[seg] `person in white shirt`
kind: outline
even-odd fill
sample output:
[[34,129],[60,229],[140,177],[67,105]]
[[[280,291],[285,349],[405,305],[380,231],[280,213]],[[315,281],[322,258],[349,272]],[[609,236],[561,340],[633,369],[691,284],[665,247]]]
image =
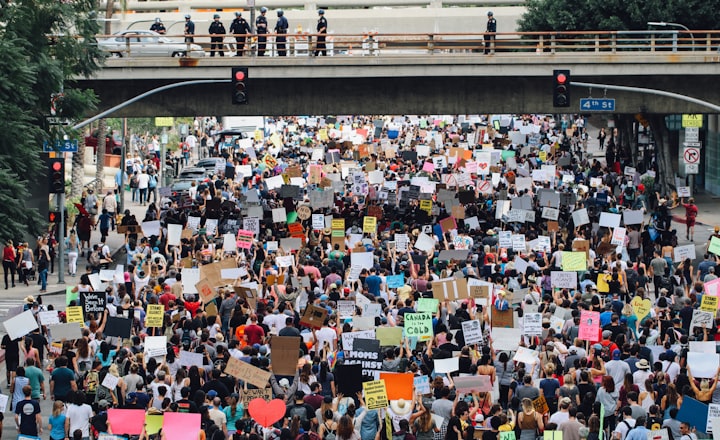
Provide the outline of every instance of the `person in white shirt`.
[[317,331],[313,331],[316,344],[316,352],[317,352],[324,347],[326,342],[330,347],[334,352],[337,348],[337,333],[334,328],[328,327],[329,321],[327,318],[323,327]]
[[622,408],[622,420],[618,422],[612,436],[612,440],[624,440],[627,434],[635,425],[636,420],[632,418],[632,412],[631,407],[627,406]]
[[140,198],[139,202],[143,205],[145,205],[147,201],[148,197],[148,189],[149,185],[150,177],[147,173],[146,170],[142,170],[142,171],[137,177],[139,193],[140,193]]
[[563,397],[559,403],[559,411],[552,414],[549,420],[550,423],[554,423],[559,426],[566,421],[569,420],[569,413],[568,411],[571,403],[571,399],[567,397]]

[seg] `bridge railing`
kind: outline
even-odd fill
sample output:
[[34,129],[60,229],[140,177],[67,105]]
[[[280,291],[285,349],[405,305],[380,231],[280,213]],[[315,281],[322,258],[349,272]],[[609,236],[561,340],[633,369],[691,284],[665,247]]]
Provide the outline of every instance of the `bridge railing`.
[[[211,38],[220,36],[205,34],[194,34],[190,40],[184,35],[164,35],[175,45],[185,45],[186,49],[177,54],[195,57],[221,51],[226,55],[241,54],[245,56],[257,56],[262,49],[265,56],[277,56],[284,52],[288,56],[310,56],[317,50],[325,50],[329,56],[433,55],[444,54],[483,53],[521,56],[531,54],[540,56],[584,53],[611,54],[664,54],[671,52],[689,55],[720,51],[720,31],[600,31],[485,33],[432,33],[410,34],[374,33],[350,34],[316,34],[308,33],[286,34],[245,34],[245,44],[237,44],[235,35],[220,35],[222,47],[211,50]],[[152,39],[142,38],[130,34],[120,37],[125,44],[116,44],[113,54],[120,57],[135,56],[153,56],[153,44],[161,45],[166,43],[153,43]],[[112,37],[118,43],[118,35],[97,35],[98,42]],[[203,51],[193,51],[194,45],[199,45]],[[317,38],[325,38],[325,42],[319,42]]]

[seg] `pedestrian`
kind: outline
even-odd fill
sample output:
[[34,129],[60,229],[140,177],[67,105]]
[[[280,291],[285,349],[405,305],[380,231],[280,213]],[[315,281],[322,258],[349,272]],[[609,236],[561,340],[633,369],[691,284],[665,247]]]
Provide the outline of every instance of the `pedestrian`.
[[606,137],[607,136],[604,128],[603,126],[600,130],[597,138],[599,142],[599,149],[602,150],[604,149]]
[[15,406],[15,420],[17,432],[22,436],[38,437],[43,432],[41,411],[39,403],[35,400],[31,399],[32,388],[28,385],[24,385],[22,389],[24,399],[18,402]]
[[484,35],[485,45],[485,54],[494,54],[494,50],[495,34],[497,31],[497,23],[492,11],[488,11],[487,15],[488,19],[486,29],[486,34]]
[[[213,14],[213,22],[210,24],[208,32],[212,35],[225,35],[226,31],[224,26],[220,19],[220,14]],[[224,57],[223,41],[224,37],[211,37],[211,49],[210,56],[214,57],[217,50],[219,52],[219,56]]]
[[118,203],[113,190],[109,190],[106,195],[103,199],[102,206],[103,209],[107,210],[108,215],[110,215],[111,219],[111,229],[115,231],[116,224],[116,220],[115,216],[117,212]]
[[266,43],[267,39],[266,35],[268,31],[268,24],[266,15],[267,11],[267,7],[262,7],[260,10],[261,14],[256,19],[255,25],[258,36],[258,56],[264,56],[266,48]]
[[50,440],[63,440],[67,438],[65,434],[66,422],[65,408],[62,401],[56,401],[53,403],[52,414],[48,421],[48,428],[50,431]]
[[138,177],[139,203],[143,205],[147,204],[148,195],[148,191],[150,179],[150,176],[147,174],[146,169],[143,169],[141,173]]
[[327,34],[327,20],[325,17],[325,11],[322,9],[318,10],[319,17],[316,29],[317,33],[323,35],[318,35],[317,38],[316,49],[314,53],[315,56],[319,56],[321,53],[323,56],[327,56],[326,43],[326,39],[325,34]]
[[150,30],[162,35],[166,34],[166,29],[160,17],[157,17],[152,25],[151,24]]
[[187,14],[186,13],[185,18],[186,21],[184,29],[185,41],[187,43],[193,43],[194,41],[195,25],[193,21],[191,19],[191,15]]
[[79,241],[75,229],[71,229],[69,236],[65,240],[65,246],[68,253],[68,272],[69,276],[75,276],[77,269],[77,262],[79,254]]
[[278,56],[287,56],[286,43],[286,37],[284,36],[287,32],[289,25],[287,20],[284,16],[284,11],[281,9],[277,9],[277,15],[278,19],[274,30],[277,35],[276,38],[276,47],[277,45]]
[[231,24],[230,29],[231,34],[235,35],[236,47],[236,56],[243,56],[244,52],[246,38],[244,35],[250,33],[250,28],[248,23],[242,16],[241,12],[235,12],[235,18]]
[[15,248],[12,240],[8,240],[5,245],[3,252],[3,264],[5,287],[6,291],[9,287],[8,280],[8,274],[10,273],[11,277],[11,281],[12,287],[15,287],[16,263],[17,256]]
[[40,292],[42,293],[46,292],[47,286],[47,279],[50,262],[50,256],[49,252],[48,241],[46,237],[42,237],[40,241],[40,246],[38,260],[38,271],[39,277],[38,282],[41,286]]
[[[689,198],[687,203],[684,202],[684,197],[680,199],[680,203],[685,209],[686,239],[692,242],[694,241],[694,234],[696,219],[698,213],[698,209],[695,203],[695,199],[692,197]],[[7,287],[7,281],[6,284]]]

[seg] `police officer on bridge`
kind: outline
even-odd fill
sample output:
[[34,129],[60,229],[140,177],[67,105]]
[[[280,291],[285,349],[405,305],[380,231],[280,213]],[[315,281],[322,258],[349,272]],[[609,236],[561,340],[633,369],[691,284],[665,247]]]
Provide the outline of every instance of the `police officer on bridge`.
[[160,17],[155,18],[155,22],[151,25],[150,30],[162,35],[166,34],[166,29]]
[[[225,28],[223,24],[220,20],[220,14],[214,14],[213,18],[214,20],[209,27],[208,33],[212,35],[224,35],[227,33]],[[224,37],[219,36],[217,37],[211,37],[211,51],[210,56],[214,57],[217,50],[222,58],[224,56],[223,41]]]
[[256,31],[258,35],[258,56],[264,56],[265,51],[266,47],[266,35],[268,31],[268,24],[266,16],[267,8],[263,7],[260,9],[261,15],[257,17],[255,23]]
[[497,24],[492,11],[488,11],[487,16],[488,18],[486,30],[486,34],[484,35],[485,43],[485,54],[494,54],[495,34],[497,31]]
[[236,45],[236,56],[243,56],[246,38],[244,35],[250,33],[250,28],[248,23],[242,16],[241,12],[235,12],[235,18],[231,24],[230,29],[231,34],[235,35]]
[[276,43],[278,54],[278,56],[287,56],[286,43],[286,37],[283,35],[287,34],[288,28],[289,27],[288,20],[284,16],[284,11],[281,9],[277,9],[277,15],[278,19],[274,30],[278,35],[276,38]]
[[325,17],[325,11],[322,9],[318,10],[319,17],[316,29],[317,33],[323,35],[318,35],[317,40],[316,49],[314,53],[315,56],[318,56],[322,53],[323,56],[327,56],[326,45],[326,39],[325,34],[327,34],[327,21]]
[[186,43],[190,43],[194,42],[195,25],[193,21],[191,20],[191,16],[188,14],[184,16],[186,21],[184,29],[184,35],[186,35],[185,40]]

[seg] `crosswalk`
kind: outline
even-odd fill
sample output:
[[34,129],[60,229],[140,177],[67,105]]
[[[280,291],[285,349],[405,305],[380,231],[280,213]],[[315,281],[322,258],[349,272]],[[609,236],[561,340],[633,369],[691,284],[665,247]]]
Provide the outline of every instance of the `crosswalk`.
[[23,310],[24,302],[22,299],[0,299],[0,319],[4,321],[4,318],[9,317],[16,315]]

